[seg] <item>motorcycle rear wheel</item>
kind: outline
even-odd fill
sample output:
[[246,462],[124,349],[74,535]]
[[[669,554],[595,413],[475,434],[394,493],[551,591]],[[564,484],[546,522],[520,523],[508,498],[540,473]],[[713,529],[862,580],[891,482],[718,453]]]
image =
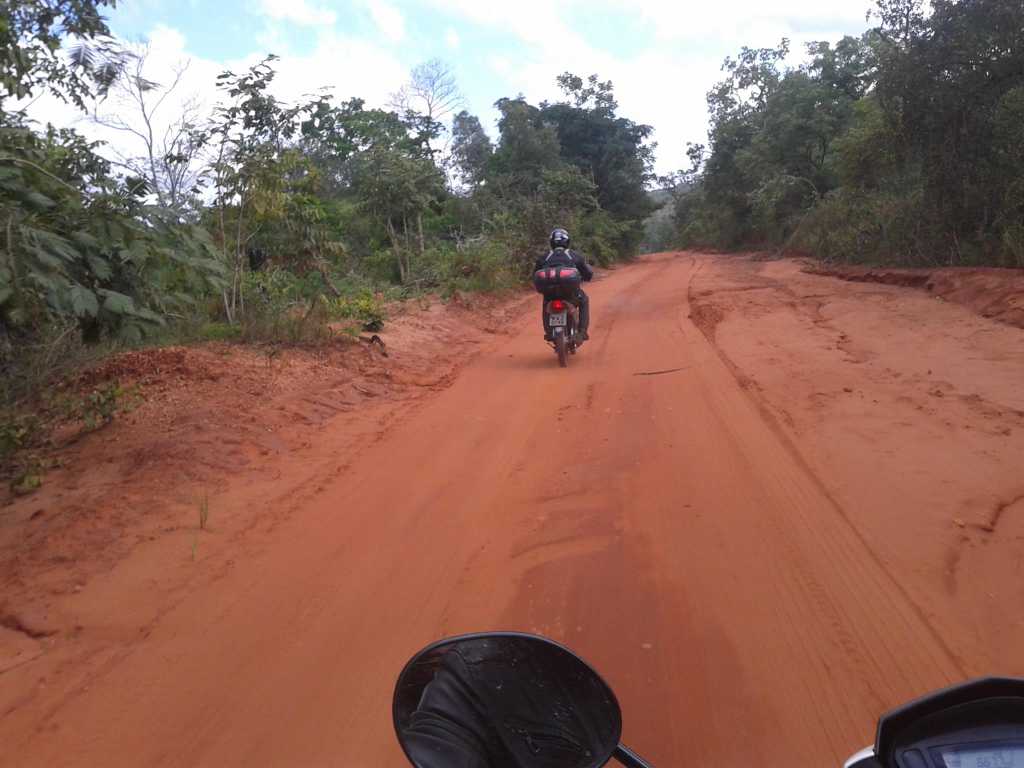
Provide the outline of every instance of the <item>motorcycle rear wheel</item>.
[[558,357],[559,363],[562,368],[567,367],[568,357],[568,343],[566,335],[564,333],[556,334],[555,341],[555,346]]

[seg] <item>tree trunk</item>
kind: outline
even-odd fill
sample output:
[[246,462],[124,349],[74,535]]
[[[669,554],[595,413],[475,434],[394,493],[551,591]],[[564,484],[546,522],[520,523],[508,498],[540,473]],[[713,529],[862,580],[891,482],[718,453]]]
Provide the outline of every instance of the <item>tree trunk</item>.
[[313,316],[318,308],[321,294],[318,292],[311,298],[308,310],[304,313],[299,325],[301,337],[304,337],[307,323]]
[[325,265],[323,262],[318,260],[315,267],[321,276],[330,293],[336,298],[340,298],[342,295],[338,289],[333,283],[330,278]]
[[227,289],[226,288],[222,290],[222,294],[227,322],[230,324],[234,324],[234,315],[230,303]]
[[424,256],[425,246],[422,218],[422,211],[417,214],[418,235],[419,243],[419,254],[421,258]]
[[243,195],[239,202],[238,219],[236,231],[236,243],[235,252],[238,306],[243,313],[245,309],[243,283],[245,264],[245,245],[246,241],[243,237],[243,216],[246,201]]
[[403,215],[403,230],[405,246],[404,249],[404,275],[402,279],[403,284],[407,282],[411,271],[411,261],[412,245],[410,241],[410,232],[408,218]]
[[402,257],[400,244],[399,243],[397,233],[390,218],[386,218],[386,226],[392,245],[393,252],[395,256],[400,278],[400,282],[404,284],[406,281],[406,272]]

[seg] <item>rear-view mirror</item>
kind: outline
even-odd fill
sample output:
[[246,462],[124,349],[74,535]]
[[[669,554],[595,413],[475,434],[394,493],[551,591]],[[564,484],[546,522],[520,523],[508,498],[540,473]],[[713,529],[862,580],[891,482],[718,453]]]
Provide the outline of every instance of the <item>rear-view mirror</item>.
[[496,633],[455,637],[430,646],[414,656],[399,676],[393,700],[393,717],[398,738],[410,762],[418,768],[450,768],[454,766],[515,766],[519,768],[599,768],[608,762],[617,749],[622,727],[621,710],[612,690],[592,668],[566,648],[544,638],[516,633]]

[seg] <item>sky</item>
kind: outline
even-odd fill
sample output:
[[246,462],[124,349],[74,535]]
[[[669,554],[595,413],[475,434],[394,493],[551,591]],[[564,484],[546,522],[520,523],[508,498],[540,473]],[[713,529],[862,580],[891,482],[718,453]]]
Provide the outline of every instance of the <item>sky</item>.
[[[494,101],[522,94],[533,103],[560,96],[554,78],[565,70],[584,76],[594,73],[613,81],[622,116],[654,127],[659,174],[686,166],[685,143],[706,140],[705,93],[720,76],[721,62],[744,46],[776,46],[782,37],[790,38],[795,52],[810,40],[832,40],[865,31],[869,0],[706,0],[647,0],[642,6],[628,0],[180,0],[119,0],[116,9],[107,13],[112,31],[124,40],[149,42],[152,52],[147,77],[163,83],[176,63],[190,62],[179,92],[212,103],[216,98],[213,78],[227,67],[239,71],[271,52],[281,57],[274,89],[278,97],[293,101],[326,86],[340,99],[359,96],[373,106],[384,105],[405,80],[412,66],[432,58],[441,58],[454,71],[468,110],[480,116],[492,138],[496,135]],[[66,123],[76,119],[66,110],[42,103],[43,118]]]

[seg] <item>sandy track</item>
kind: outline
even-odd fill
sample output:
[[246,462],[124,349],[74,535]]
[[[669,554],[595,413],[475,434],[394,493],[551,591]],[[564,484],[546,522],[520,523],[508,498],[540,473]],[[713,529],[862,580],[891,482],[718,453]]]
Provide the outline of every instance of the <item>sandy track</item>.
[[[704,257],[663,255],[621,271],[593,286],[594,340],[562,371],[539,340],[533,309],[516,320],[515,334],[487,344],[449,387],[395,417],[384,434],[318,477],[315,492],[290,492],[286,476],[269,503],[288,511],[275,525],[250,529],[235,553],[186,586],[168,611],[133,628],[144,594],[123,567],[90,587],[90,654],[65,649],[0,676],[5,692],[0,731],[6,765],[336,765],[362,768],[403,765],[390,725],[389,699],[394,676],[412,651],[441,635],[494,627],[542,632],[570,644],[602,670],[624,703],[626,741],[658,765],[833,765],[870,739],[878,712],[924,691],[971,675],[987,656],[972,628],[934,618],[944,602],[925,577],[909,581],[871,528],[849,509],[857,488],[840,491],[794,417],[788,425],[726,345],[718,348],[707,338],[728,308],[714,304],[702,282],[728,268]],[[869,497],[895,515],[915,515],[900,500]],[[259,503],[245,487],[229,490],[238,503]]]

